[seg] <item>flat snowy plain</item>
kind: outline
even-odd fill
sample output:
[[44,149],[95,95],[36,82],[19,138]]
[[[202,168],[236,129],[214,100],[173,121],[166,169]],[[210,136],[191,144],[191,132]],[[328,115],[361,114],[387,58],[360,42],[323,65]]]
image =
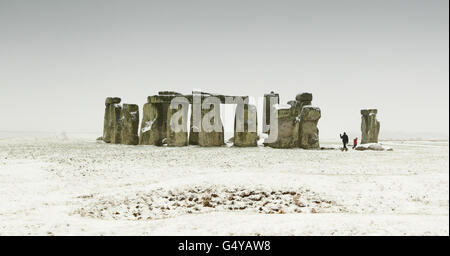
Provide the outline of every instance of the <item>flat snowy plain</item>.
[[[224,147],[216,148],[202,148],[194,146],[175,148],[166,147],[113,145],[85,138],[28,138],[0,137],[0,235],[445,235],[449,235],[449,141],[384,141],[384,145],[392,147],[394,151],[362,151],[316,150]],[[334,143],[322,142],[322,146],[330,146]]]

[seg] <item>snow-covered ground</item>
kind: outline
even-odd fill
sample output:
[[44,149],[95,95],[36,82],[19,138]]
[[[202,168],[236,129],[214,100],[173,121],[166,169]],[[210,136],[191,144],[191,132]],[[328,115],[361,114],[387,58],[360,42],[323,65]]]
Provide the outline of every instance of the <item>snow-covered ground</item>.
[[[224,147],[218,148],[202,148],[193,146],[178,148],[147,146],[112,145],[86,138],[75,138],[66,135],[53,138],[0,137],[0,235],[449,235],[449,141],[407,141],[383,142],[384,146],[392,147],[394,151],[316,150]],[[322,146],[333,147],[333,143],[322,142]]]

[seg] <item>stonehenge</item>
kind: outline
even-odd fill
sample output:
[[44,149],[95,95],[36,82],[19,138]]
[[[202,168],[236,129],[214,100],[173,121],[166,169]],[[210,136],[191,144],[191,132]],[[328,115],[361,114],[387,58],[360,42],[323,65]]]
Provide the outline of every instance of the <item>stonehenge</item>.
[[[106,97],[103,133],[103,141],[107,143],[134,145],[147,145],[181,147],[181,146],[196,145],[203,147],[213,147],[225,145],[224,138],[224,127],[221,115],[221,104],[236,104],[234,119],[233,145],[237,147],[258,147],[258,134],[257,107],[249,103],[249,96],[233,96],[194,91],[190,94],[185,95],[172,91],[160,91],[157,95],[148,96],[142,110],[142,119],[139,126],[139,106],[134,104],[120,104],[122,99],[115,97]],[[264,95],[263,108],[263,121],[262,130],[269,134],[263,145],[275,148],[292,148],[319,149],[319,133],[317,125],[322,113],[319,108],[311,106],[312,100],[312,93],[303,93],[299,94],[285,105],[280,104],[279,93],[272,92]],[[364,127],[368,127],[372,124],[365,124]]]
[[[121,104],[121,97],[107,97],[105,101],[105,108],[103,126],[103,136],[98,139],[107,143],[131,145],[148,145],[178,147],[193,145],[204,147],[215,147],[225,145],[224,126],[221,116],[221,104],[233,104],[237,107],[234,116],[234,126],[233,137],[227,142],[232,142],[234,147],[257,147],[259,138],[258,131],[257,107],[249,103],[249,96],[233,96],[195,91],[190,94],[183,94],[172,91],[160,91],[157,95],[148,96],[147,101],[143,106],[141,123],[140,121],[139,106],[135,104]],[[312,106],[313,94],[305,92],[298,94],[286,104],[280,104],[279,93],[272,92],[263,95],[262,132],[268,136],[264,140],[263,145],[274,148],[320,149],[318,122],[322,116],[320,108]],[[380,124],[376,117],[378,109],[361,109],[361,144],[378,143]]]
[[360,113],[361,113],[361,134],[362,132],[361,140],[361,144],[372,143],[378,143],[378,138],[380,127],[380,122],[377,120],[376,115],[378,111],[376,110],[378,109],[362,109]]

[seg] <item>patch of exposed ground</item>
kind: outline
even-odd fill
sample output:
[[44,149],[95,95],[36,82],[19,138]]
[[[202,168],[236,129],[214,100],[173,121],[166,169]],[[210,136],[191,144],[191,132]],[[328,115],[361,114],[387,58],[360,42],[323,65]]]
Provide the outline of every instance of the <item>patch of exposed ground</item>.
[[221,212],[226,211],[241,211],[268,214],[301,213],[321,213],[344,212],[344,207],[340,206],[335,202],[327,200],[316,193],[305,188],[301,188],[296,190],[267,190],[262,188],[249,190],[244,188],[232,187],[201,187],[197,186],[192,188],[167,190],[162,188],[153,190],[149,192],[140,192],[128,197],[124,198],[86,196],[90,201],[86,206],[76,210],[75,213],[85,217],[108,219],[145,220],[166,218],[184,214],[193,214],[217,211]]

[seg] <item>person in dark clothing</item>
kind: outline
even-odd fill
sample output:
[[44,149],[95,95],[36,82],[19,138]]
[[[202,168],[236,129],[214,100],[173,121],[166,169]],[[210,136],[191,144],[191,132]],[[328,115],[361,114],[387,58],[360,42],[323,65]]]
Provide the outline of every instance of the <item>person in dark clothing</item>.
[[348,150],[347,146],[349,139],[346,133],[344,132],[342,136],[340,133],[340,138],[342,139],[343,145],[343,150],[347,151]]

